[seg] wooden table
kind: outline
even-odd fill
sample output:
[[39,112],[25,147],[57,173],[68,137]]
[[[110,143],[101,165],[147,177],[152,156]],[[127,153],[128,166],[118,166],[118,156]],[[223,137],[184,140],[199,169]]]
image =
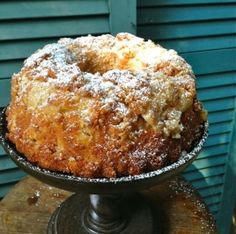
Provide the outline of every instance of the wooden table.
[[[46,233],[47,224],[53,211],[72,193],[49,186],[31,177],[27,177],[14,186],[14,187],[0,203],[0,233],[5,234],[27,233],[34,234],[42,234]],[[187,182],[180,178],[166,182],[160,185],[144,191],[142,192],[158,210],[159,217],[161,220],[163,233],[190,234],[197,234],[216,233],[215,225],[212,217],[202,200],[196,192]]]

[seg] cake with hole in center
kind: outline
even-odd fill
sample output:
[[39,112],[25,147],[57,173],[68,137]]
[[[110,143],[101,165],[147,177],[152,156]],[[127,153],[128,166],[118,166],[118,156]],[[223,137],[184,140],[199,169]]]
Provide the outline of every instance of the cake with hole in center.
[[196,96],[195,79],[191,66],[173,50],[167,50],[159,45],[127,33],[119,33],[114,37],[110,35],[80,37],[75,39],[66,38],[60,39],[58,43],[47,45],[26,59],[23,67],[19,73],[12,75],[11,102],[7,109],[8,137],[15,145],[18,151],[24,154],[29,161],[45,169],[73,174],[77,176],[94,178],[107,177],[115,177],[140,174],[161,168],[178,160],[182,153],[190,151],[202,136],[203,124],[206,120],[206,114]]

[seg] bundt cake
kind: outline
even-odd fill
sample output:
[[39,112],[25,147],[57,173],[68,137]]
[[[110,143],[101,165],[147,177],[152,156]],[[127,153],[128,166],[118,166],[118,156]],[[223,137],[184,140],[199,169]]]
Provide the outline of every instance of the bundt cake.
[[11,101],[7,109],[8,132],[7,136],[15,145],[18,151],[24,154],[28,160],[46,169],[68,173],[83,177],[115,177],[138,174],[161,168],[178,160],[182,152],[188,152],[201,137],[203,124],[206,120],[206,114],[196,97],[195,78],[190,65],[173,50],[167,50],[159,45],[127,33],[120,33],[115,36],[109,35],[80,37],[75,39],[64,38],[37,51],[26,60],[21,71],[12,76]]

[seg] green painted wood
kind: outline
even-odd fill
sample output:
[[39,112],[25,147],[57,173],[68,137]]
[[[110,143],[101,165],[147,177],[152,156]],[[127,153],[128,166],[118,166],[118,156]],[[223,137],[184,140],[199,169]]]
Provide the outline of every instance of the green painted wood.
[[[213,213],[218,212],[220,203],[216,204],[212,204],[212,206],[210,203],[208,207],[211,212]],[[225,234],[227,233],[223,233],[221,234]]]
[[5,106],[9,103],[10,97],[10,80],[8,79],[3,79],[1,80],[0,81],[0,107],[4,107]]
[[[220,221],[216,224],[218,224],[218,228],[221,234],[222,233],[230,233],[231,225],[231,221],[232,215],[236,206],[236,188],[235,184],[236,180],[236,131],[236,112],[235,110],[234,117],[234,122],[231,137],[231,141],[229,149],[229,156],[227,159],[227,166],[225,175],[224,180],[224,187],[222,199],[222,203],[220,204],[219,213],[217,217],[217,219]],[[235,105],[236,103],[236,96],[235,98]]]
[[211,186],[204,188],[198,190],[198,191],[202,197],[209,197],[213,195],[221,193],[223,188],[223,185],[215,185],[217,186],[212,186],[211,188]]
[[86,17],[58,18],[32,19],[30,20],[4,21],[0,23],[0,40],[12,40],[30,38],[57,37],[89,34],[104,33],[109,33],[109,24],[106,16],[95,16],[93,17]]
[[211,211],[212,214],[216,221],[218,210],[216,211]]
[[98,0],[100,1],[93,0],[89,0],[83,1],[85,0],[73,1],[55,1],[52,0],[48,1],[1,1],[0,14],[0,20],[5,19],[3,20],[9,19],[14,20],[12,19],[40,18],[45,17],[49,17],[76,16],[81,16],[101,14],[107,14],[109,13],[108,9],[108,5],[106,0]]
[[[196,75],[200,75],[205,74],[223,72],[228,72],[235,71],[236,69],[236,48],[230,48],[232,49],[211,50],[192,53],[186,53],[181,55],[192,65],[192,66]],[[236,23],[235,26],[236,28]]]
[[234,97],[236,94],[236,83],[234,86],[234,84],[232,85],[228,85],[217,87],[210,87],[206,89],[198,89],[198,92],[197,92],[199,99],[203,101],[208,100],[214,100],[226,97]]
[[196,171],[196,169],[201,169],[208,168],[221,165],[224,165],[226,161],[226,156],[225,154],[221,154],[213,157],[214,156],[207,158],[197,158],[186,170],[186,172],[189,172]]
[[199,159],[202,158],[206,158],[213,157],[217,155],[225,154],[225,156],[228,152],[228,150],[229,144],[227,143],[225,144],[221,144],[214,146],[204,147],[204,148],[201,152],[197,158]]
[[216,176],[204,178],[204,180],[199,179],[191,181],[192,185],[197,189],[201,189],[211,187],[209,186],[214,186],[223,185],[223,181],[224,182],[222,174],[219,174]]
[[10,157],[6,155],[4,156],[0,156],[0,171],[10,169],[17,168],[16,164],[9,158]]
[[219,204],[221,201],[221,193],[214,195],[210,197],[208,197],[204,199],[205,203],[209,206],[216,204]]
[[13,73],[15,73],[19,72],[23,64],[23,60],[7,60],[5,61],[1,61],[0,64],[0,79],[7,78],[11,77]]
[[0,194],[0,198],[4,197],[9,191],[12,187],[13,186],[17,183],[15,182],[10,182],[12,183],[1,184]]
[[[48,38],[32,39],[20,40],[8,41],[4,41],[0,42],[0,61],[3,60],[8,60],[25,59],[35,51],[38,49],[43,47],[44,45],[53,43],[57,42],[59,38],[57,37],[53,38]],[[9,52],[10,50],[10,54]]]
[[224,98],[215,100],[211,100],[205,101],[203,102],[204,106],[207,110],[209,112],[225,110],[230,110],[234,109],[234,98],[232,97],[228,98]]
[[3,149],[1,145],[0,147],[0,156],[5,155],[5,151]]
[[136,34],[136,0],[118,0],[120,1],[114,0],[108,0],[109,2],[110,12],[111,12],[109,21],[110,23],[110,28],[111,34],[115,35],[120,32],[129,32],[135,34]]
[[213,166],[208,168],[204,168],[199,170],[187,171],[184,174],[187,179],[191,181],[191,180],[202,179],[204,180],[204,178],[218,175],[219,174],[224,174],[225,170],[225,165],[222,165],[218,166]]
[[223,34],[231,34],[236,33],[236,20],[223,20],[221,21],[212,21],[180,23],[167,24],[145,25],[139,25],[138,30],[137,28],[138,35],[144,38],[148,39],[152,38],[153,40],[168,39],[181,38],[207,36],[213,36]]
[[221,144],[229,143],[230,141],[230,134],[228,133],[223,133],[225,134],[213,135],[209,136],[205,144],[205,146],[211,146]]
[[190,5],[207,4],[224,4],[224,5],[228,3],[236,3],[235,0],[199,0],[163,0],[143,0],[137,0],[137,3],[138,7],[151,6],[158,6],[175,5]]
[[[197,87],[198,89],[203,88],[213,87],[220,86],[235,84],[236,84],[236,72],[225,72],[223,73],[209,74],[205,75],[201,75],[197,76],[196,83],[197,83]],[[236,41],[236,36],[235,39]]]
[[0,176],[0,185],[2,184],[6,184],[6,182],[9,183],[18,181],[23,178],[26,174],[23,172],[18,170],[20,169],[16,168],[14,169],[5,170],[1,171]]
[[203,37],[205,36],[194,38],[180,38],[165,40],[157,40],[156,42],[160,44],[166,48],[173,49],[177,51],[182,53],[200,51],[216,49],[232,48],[235,47],[235,34],[231,34],[229,35],[217,35],[209,37]]
[[213,195],[218,194],[222,192],[222,186],[223,188],[222,184],[220,185],[210,186],[208,187],[199,189],[198,191],[201,195],[203,197],[209,197]]
[[208,119],[210,123],[218,123],[228,121],[232,121],[234,117],[234,110],[224,110],[222,111],[218,111],[209,113],[208,115]]
[[200,100],[204,101],[207,100],[216,100],[221,98],[230,97],[234,97],[236,94],[236,84],[231,84],[233,85],[227,85],[223,86],[223,85],[219,87],[209,87],[206,89],[198,89],[197,93]]
[[212,124],[210,125],[209,130],[209,135],[214,135],[222,133],[230,133],[232,130],[232,122],[220,122],[222,123]]
[[[153,8],[148,7],[146,8],[142,8],[138,11],[137,22],[140,25],[146,24],[167,23],[172,23],[190,21],[214,20],[231,19],[236,18],[236,8],[231,5],[227,5],[223,7],[219,7],[219,5],[201,5],[197,7],[190,5],[186,5],[184,6],[182,5],[180,6],[159,7]],[[191,14],[188,13],[191,12]]]
[[[217,193],[222,193],[223,189],[223,179],[222,179],[224,174],[218,174],[217,176],[207,177],[207,179],[203,178],[190,181],[194,188],[198,190],[198,191],[204,199],[206,197],[211,196]],[[186,179],[188,180],[187,176]]]

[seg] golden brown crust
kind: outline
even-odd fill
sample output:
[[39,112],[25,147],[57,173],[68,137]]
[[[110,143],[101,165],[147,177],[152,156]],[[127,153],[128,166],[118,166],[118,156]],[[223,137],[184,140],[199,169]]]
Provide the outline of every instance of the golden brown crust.
[[[21,71],[12,78],[11,102],[7,110],[7,116],[9,132],[8,136],[20,152],[24,153],[29,160],[36,163],[41,167],[87,177],[113,177],[125,175],[132,175],[160,168],[177,160],[183,150],[189,150],[194,142],[199,139],[202,125],[204,118],[202,109],[196,98],[194,77],[190,66],[173,51],[169,51],[149,41],[145,42],[141,39],[129,34],[121,33],[114,37],[107,35],[96,37],[89,36],[75,39],[62,39],[58,44],[50,45],[32,55],[26,62]],[[150,59],[146,61],[148,54]]]

